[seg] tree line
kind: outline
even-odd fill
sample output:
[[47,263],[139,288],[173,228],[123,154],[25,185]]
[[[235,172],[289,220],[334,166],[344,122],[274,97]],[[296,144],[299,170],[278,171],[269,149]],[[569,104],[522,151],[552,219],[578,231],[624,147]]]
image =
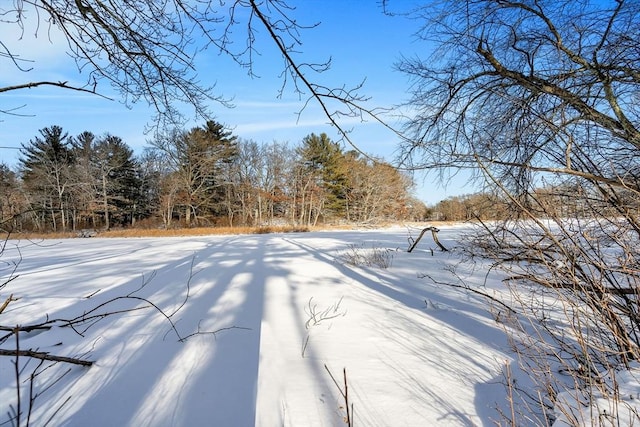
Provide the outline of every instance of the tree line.
[[[600,197],[597,188],[587,183],[571,182],[548,184],[534,189],[528,197],[523,199],[524,204],[528,202],[530,211],[535,212],[535,217],[542,219],[557,219],[561,221],[570,218],[576,219],[585,218],[615,218],[619,216],[619,207]],[[514,210],[510,199],[499,193],[487,191],[457,196],[452,196],[440,201],[433,206],[427,207],[427,218],[431,220],[444,221],[480,221],[511,220],[522,215],[520,211]],[[640,212],[640,199],[633,191],[619,192],[619,202],[624,203],[625,209],[634,212]]]
[[354,151],[346,151],[324,133],[307,135],[294,147],[278,142],[263,144],[239,138],[219,123],[208,120],[203,126],[185,130],[176,129],[154,137],[138,156],[121,137],[110,134],[98,136],[88,130],[72,137],[58,125],[40,129],[39,135],[23,145],[16,170],[0,163],[0,218],[5,228],[17,231],[68,231],[89,228],[135,227],[254,226],[274,223],[308,226],[324,223],[351,222],[364,223],[388,220],[422,219],[425,214],[425,205],[412,196],[412,179],[385,162],[366,157]]

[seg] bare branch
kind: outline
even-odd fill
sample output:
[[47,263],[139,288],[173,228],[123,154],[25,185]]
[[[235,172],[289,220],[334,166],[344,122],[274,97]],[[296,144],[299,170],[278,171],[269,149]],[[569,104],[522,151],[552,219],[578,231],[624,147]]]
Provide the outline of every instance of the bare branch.
[[95,92],[95,88],[91,89],[69,85],[68,82],[62,82],[42,81],[39,82],[32,82],[19,85],[0,87],[0,93],[10,91],[24,89],[29,89],[41,86],[52,86],[75,91],[89,93],[100,97],[108,100],[112,100],[114,99]]
[[84,366],[91,366],[94,362],[86,360],[69,357],[52,355],[52,354],[45,352],[30,350],[16,350],[0,349],[0,356],[19,357],[28,357],[37,359],[44,360],[74,364]]

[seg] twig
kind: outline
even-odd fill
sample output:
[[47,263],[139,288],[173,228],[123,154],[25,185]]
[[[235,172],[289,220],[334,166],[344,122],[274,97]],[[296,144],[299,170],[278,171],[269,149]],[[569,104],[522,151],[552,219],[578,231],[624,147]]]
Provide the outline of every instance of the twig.
[[200,323],[196,332],[190,334],[180,338],[180,342],[186,341],[187,339],[196,335],[213,335],[216,339],[218,333],[223,331],[230,330],[252,330],[251,328],[234,326],[226,327],[221,328],[214,331],[200,331]]
[[46,323],[23,326],[12,327],[4,326],[0,325],[0,331],[10,332],[12,333],[16,330],[23,332],[31,332],[35,330],[41,330],[39,329],[46,330],[51,329],[51,325],[45,324],[48,322],[44,322]]
[[97,290],[84,297],[85,299],[89,299],[93,296],[100,292],[101,290],[102,289],[97,289]]
[[343,374],[344,392],[340,385],[331,372],[326,364],[323,364],[325,368],[335,385],[338,389],[344,401],[345,405],[346,414],[345,421],[348,427],[352,427],[353,425],[352,421],[353,405],[349,403],[347,381],[346,368],[343,368]]
[[29,350],[19,350],[18,348],[15,350],[0,349],[0,356],[7,356],[16,357],[16,363],[20,356],[29,357],[37,359],[69,363],[79,365],[86,366],[90,366],[94,363],[91,361],[78,359],[70,357],[52,355],[46,352],[37,351]]
[[505,372],[507,384],[507,388],[508,394],[507,401],[509,402],[511,414],[511,426],[515,427],[515,405],[513,395],[513,381],[511,374],[511,370],[509,364],[509,362],[505,362]]
[[172,317],[184,307],[188,300],[190,295],[190,287],[192,278],[198,273],[193,273],[193,269],[195,262],[195,255],[194,255],[191,260],[189,277],[188,278],[186,284],[186,294],[184,299],[180,305],[170,314],[167,316],[170,318]]
[[54,418],[63,407],[71,400],[72,396],[70,395],[65,400],[54,412],[51,416],[43,426],[44,427],[46,427]]
[[308,312],[305,306],[305,312],[310,317],[305,323],[305,327],[309,332],[307,333],[302,345],[301,357],[305,358],[305,353],[309,343],[311,333],[310,328],[318,325],[325,320],[329,320],[346,315],[346,311],[340,311],[340,306],[343,300],[342,296],[337,302],[320,312],[317,309],[317,304],[312,304],[313,297],[310,297],[308,304]]
[[343,368],[344,388],[344,395],[346,411],[346,422],[349,427],[352,427],[351,410],[353,408],[350,408],[348,394],[348,388],[347,381],[346,368]]
[[484,297],[493,301],[499,304],[514,314],[518,314],[518,312],[502,301],[492,296],[487,293],[470,287],[466,285],[459,285],[451,283],[443,282],[435,280],[434,278],[428,275],[419,275],[418,278],[428,278],[434,282],[435,284],[448,286],[450,287],[462,289],[469,291]]
[[15,360],[13,361],[15,369],[16,384],[17,404],[17,414],[16,425],[20,427],[21,407],[20,382],[19,360],[19,356],[21,352],[19,348],[19,331],[17,328],[15,331],[16,348],[15,353]]
[[305,329],[309,329],[310,326],[315,326],[326,320],[330,320],[338,317],[346,315],[346,311],[342,312],[339,312],[343,297],[340,298],[337,302],[320,312],[317,311],[317,304],[312,304],[313,297],[310,297],[308,304],[308,312],[309,318],[305,324]]
[[10,294],[8,298],[0,306],[0,314],[2,313],[11,302],[19,300],[17,298],[13,298],[13,294]]

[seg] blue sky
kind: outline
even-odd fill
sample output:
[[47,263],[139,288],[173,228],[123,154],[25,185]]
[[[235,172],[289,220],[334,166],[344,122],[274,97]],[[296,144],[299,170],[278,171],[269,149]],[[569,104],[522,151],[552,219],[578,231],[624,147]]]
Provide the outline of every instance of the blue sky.
[[[315,78],[332,86],[354,86],[365,80],[361,93],[371,97],[370,106],[392,107],[408,99],[409,82],[404,74],[394,71],[393,64],[403,55],[429,56],[429,46],[414,40],[419,23],[400,16],[390,16],[383,14],[378,2],[371,0],[311,0],[297,3],[296,18],[303,24],[321,23],[318,27],[302,33],[303,46],[298,57],[309,62],[321,62],[332,58],[332,69]],[[278,93],[281,85],[282,60],[262,31],[257,45],[262,55],[255,57],[254,71],[259,77],[254,79],[229,59],[206,51],[198,60],[198,77],[206,84],[216,84],[216,93],[233,98],[234,109],[214,104],[210,106],[216,120],[228,126],[239,137],[266,143],[276,141],[296,144],[309,133],[325,132],[334,139],[340,138],[335,130],[326,124],[327,120],[313,104],[298,115],[303,103],[289,86],[280,99]],[[0,108],[4,110],[24,106],[17,111],[24,116],[0,115],[0,147],[17,147],[38,135],[38,130],[47,126],[60,125],[72,136],[87,130],[99,135],[107,132],[119,136],[137,152],[142,150],[150,136],[143,133],[154,112],[143,103],[129,109],[119,102],[55,88],[37,88],[3,93]],[[27,25],[27,34],[20,40],[15,28],[5,24],[0,27],[0,40],[22,56],[33,60],[33,70],[27,73],[20,72],[1,56],[0,86],[47,79],[72,81],[79,78],[75,66],[65,54],[65,43],[54,34],[50,42],[41,32],[37,40],[27,35],[34,31]],[[364,152],[394,162],[398,138],[375,124],[351,120],[342,123],[345,129],[352,129],[352,141]],[[471,192],[463,180],[454,180],[446,189],[433,183],[435,177],[418,174],[414,177],[418,185],[416,195],[429,205],[449,196]],[[0,161],[13,165],[17,163],[18,149],[0,148]],[[203,124],[194,120],[188,127]],[[103,87],[103,92],[109,94],[110,87]],[[401,2],[403,8],[409,3]]]

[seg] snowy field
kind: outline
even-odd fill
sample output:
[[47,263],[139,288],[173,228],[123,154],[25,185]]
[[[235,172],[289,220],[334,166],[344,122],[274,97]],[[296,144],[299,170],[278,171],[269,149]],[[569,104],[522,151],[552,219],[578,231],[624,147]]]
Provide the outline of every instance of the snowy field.
[[[147,306],[142,297],[157,307],[116,314],[72,328],[64,327],[19,334],[19,348],[93,361],[91,368],[59,363],[35,377],[31,425],[82,426],[345,426],[344,384],[346,375],[350,416],[354,426],[494,425],[502,419],[495,408],[505,404],[504,367],[514,363],[505,335],[493,320],[488,302],[480,295],[434,282],[460,283],[450,272],[453,267],[466,284],[489,293],[501,290],[500,277],[488,276],[483,269],[464,262],[456,246],[464,226],[450,226],[439,231],[440,241],[452,251],[440,252],[428,233],[412,253],[407,253],[409,230],[414,239],[420,230],[401,227],[376,230],[172,238],[80,239],[35,242],[9,241],[0,260],[5,281],[16,263],[18,277],[0,291],[1,303],[12,293],[16,298],[0,316],[1,325],[27,325],[57,318],[69,320],[99,306],[97,314]],[[1,357],[0,362],[0,425],[6,425],[17,404],[15,358]],[[21,410],[25,415],[29,405],[29,377],[38,363],[20,357]],[[386,260],[390,266],[352,265],[356,254]],[[0,348],[17,348],[13,337],[0,344]]]

